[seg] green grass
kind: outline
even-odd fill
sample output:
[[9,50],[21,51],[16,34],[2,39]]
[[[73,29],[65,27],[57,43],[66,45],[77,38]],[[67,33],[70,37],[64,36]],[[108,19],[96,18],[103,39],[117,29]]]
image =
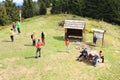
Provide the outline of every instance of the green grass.
[[[59,14],[61,15],[53,15],[39,16],[27,19],[22,21],[21,26],[21,30],[22,32],[19,36],[16,32],[15,38],[15,42],[14,43],[10,42],[9,36],[9,32],[10,28],[5,29],[0,31],[0,80],[120,80],[120,35],[119,37],[120,31],[120,26],[108,24],[108,23],[102,21],[98,21],[90,19],[79,17],[78,16]],[[58,23],[63,20],[65,20],[66,19],[78,19],[86,21],[86,25],[85,42],[81,42],[81,46],[88,45],[89,49],[93,49],[98,51],[102,49],[105,57],[105,63],[99,63],[97,67],[93,67],[92,65],[82,62],[78,62],[76,61],[76,57],[80,55],[79,50],[76,50],[77,43],[73,42],[70,43],[70,52],[69,54],[65,52],[65,47],[63,38],[64,34],[64,29],[58,26]],[[32,42],[30,38],[30,36],[34,31],[36,34],[37,38],[40,38],[42,30],[43,31],[45,32],[46,42],[45,46],[42,49],[42,57],[38,59],[32,58],[35,56],[36,48],[32,46],[26,46],[32,44]],[[101,46],[101,41],[99,40],[96,45],[96,47],[90,46],[92,43],[92,36],[91,29],[94,27],[101,28],[106,30],[105,37],[105,42],[104,46]]]

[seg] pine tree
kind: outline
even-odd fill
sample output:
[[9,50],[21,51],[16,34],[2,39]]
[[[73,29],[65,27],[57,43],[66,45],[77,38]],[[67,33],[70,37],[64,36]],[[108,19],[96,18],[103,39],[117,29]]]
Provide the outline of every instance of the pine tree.
[[40,0],[38,0],[39,10],[39,15],[45,15],[47,13],[47,9],[44,1]]
[[4,25],[8,23],[8,18],[5,7],[1,5],[0,6],[0,25],[4,26]]
[[14,21],[19,20],[19,10],[16,6],[14,2],[13,4],[13,0],[6,0],[5,3],[6,12],[9,18],[10,23],[11,22]]
[[34,9],[33,2],[32,0],[24,0],[23,5],[22,12],[22,16],[25,18],[29,18],[34,16],[34,11],[33,7]]

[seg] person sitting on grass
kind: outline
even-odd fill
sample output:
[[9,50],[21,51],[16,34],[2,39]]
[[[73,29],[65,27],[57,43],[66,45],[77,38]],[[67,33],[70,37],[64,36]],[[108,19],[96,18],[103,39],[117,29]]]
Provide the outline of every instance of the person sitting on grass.
[[94,55],[96,56],[93,56],[92,61],[93,66],[96,67],[97,63],[98,65],[99,60],[99,56],[98,55]]
[[85,48],[79,53],[81,53],[79,57],[78,56],[77,60],[81,61],[83,57],[84,58],[87,58],[88,56],[88,50],[89,49]]
[[35,32],[33,32],[33,35],[32,33],[31,37],[33,43],[33,46],[37,45],[36,44]]
[[36,51],[36,58],[41,57],[41,48],[43,44],[42,45],[42,41],[41,43],[39,38],[38,41],[36,45],[37,50]]
[[14,42],[14,34],[13,29],[11,29],[10,34],[11,41]]
[[104,57],[102,53],[102,51],[100,51],[99,54],[99,58],[102,59],[102,63],[104,63]]

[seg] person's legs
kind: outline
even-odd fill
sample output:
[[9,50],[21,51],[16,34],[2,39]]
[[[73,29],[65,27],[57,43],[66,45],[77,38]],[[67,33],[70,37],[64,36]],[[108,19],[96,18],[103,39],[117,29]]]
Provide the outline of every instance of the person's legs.
[[39,48],[39,57],[41,57],[41,48]]
[[36,53],[36,58],[38,58],[39,48],[37,48]]
[[94,64],[95,68],[98,63],[99,59],[96,59],[95,62],[95,66]]
[[69,46],[66,46],[66,52],[70,53],[69,52]]
[[21,28],[17,28],[19,34],[20,32],[21,34],[20,29]]
[[35,46],[36,42],[34,38],[33,41],[33,46]]
[[104,63],[104,56],[102,56],[101,59],[102,59],[102,63]]
[[92,60],[92,65],[95,65],[95,57],[93,57]]
[[12,36],[10,36],[12,43],[14,41],[14,37]]

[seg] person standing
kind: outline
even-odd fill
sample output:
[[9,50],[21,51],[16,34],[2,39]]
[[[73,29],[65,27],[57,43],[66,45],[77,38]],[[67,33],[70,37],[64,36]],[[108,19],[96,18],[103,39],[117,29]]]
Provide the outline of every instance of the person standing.
[[13,29],[11,29],[10,34],[11,41],[14,42],[14,34]]
[[19,35],[21,33],[20,28],[20,22],[18,20],[16,25],[17,29]]
[[65,42],[66,48],[66,52],[69,53],[69,42],[70,44],[69,39],[66,39]]
[[41,39],[43,44],[45,45],[45,36],[43,31],[41,34]]
[[93,44],[96,44],[97,40],[97,38],[95,34],[93,37]]
[[35,32],[33,32],[33,34],[31,36],[32,42],[34,43],[32,43],[34,47],[36,45],[36,41]]
[[41,44],[40,39],[38,39],[38,41],[36,45],[37,50],[36,51],[36,58],[41,57],[41,52],[42,42]]

